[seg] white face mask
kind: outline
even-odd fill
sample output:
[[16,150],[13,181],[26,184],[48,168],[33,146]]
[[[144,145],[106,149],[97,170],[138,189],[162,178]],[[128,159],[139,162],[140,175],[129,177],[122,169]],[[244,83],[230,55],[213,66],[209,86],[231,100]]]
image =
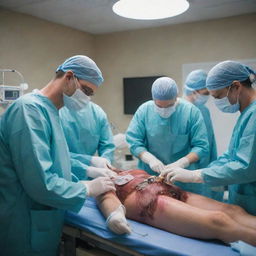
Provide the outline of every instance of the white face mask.
[[194,101],[194,104],[197,105],[203,105],[208,101],[209,97],[209,95],[202,95],[198,93],[197,92],[196,97]]
[[64,104],[68,109],[78,111],[86,107],[89,101],[90,101],[90,97],[88,96],[84,93],[78,88],[77,88],[74,94],[70,96],[69,96],[64,93],[63,94],[63,98]]
[[176,105],[165,108],[162,108],[158,107],[155,103],[155,108],[158,114],[163,118],[167,118],[169,117],[174,113],[176,109]]

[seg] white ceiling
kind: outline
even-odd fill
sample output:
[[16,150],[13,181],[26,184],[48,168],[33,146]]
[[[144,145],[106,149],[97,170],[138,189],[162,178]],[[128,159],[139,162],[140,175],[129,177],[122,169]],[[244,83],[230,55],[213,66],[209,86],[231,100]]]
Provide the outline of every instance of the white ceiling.
[[10,10],[27,14],[46,20],[80,30],[95,34],[101,34],[120,31],[124,31],[144,28],[164,26],[166,25],[191,22],[203,20],[207,20],[233,16],[249,13],[256,13],[256,0],[189,0],[190,4],[190,7],[188,11],[176,17],[153,21],[146,21],[132,20],[118,16],[112,12],[112,5],[118,0],[0,0],[0,7]]

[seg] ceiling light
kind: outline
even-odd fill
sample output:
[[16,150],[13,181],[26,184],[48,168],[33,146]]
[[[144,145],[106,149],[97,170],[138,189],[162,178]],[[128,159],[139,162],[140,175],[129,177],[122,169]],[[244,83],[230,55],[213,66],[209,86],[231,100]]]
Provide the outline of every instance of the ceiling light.
[[115,13],[120,16],[133,19],[145,20],[149,20],[160,19],[176,16],[184,12],[188,9],[189,5],[188,0],[120,0],[114,4],[112,8]]

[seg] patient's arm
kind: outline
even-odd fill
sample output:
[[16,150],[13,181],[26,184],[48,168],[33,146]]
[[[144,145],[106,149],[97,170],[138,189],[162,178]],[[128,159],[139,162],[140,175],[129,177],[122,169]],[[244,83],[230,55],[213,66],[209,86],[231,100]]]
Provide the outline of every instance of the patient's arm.
[[102,212],[107,219],[106,222],[107,225],[114,233],[121,234],[131,233],[131,229],[129,225],[125,216],[125,212],[126,212],[125,208],[114,193],[113,192],[109,192],[97,198],[98,202],[98,204]]
[[110,192],[106,193],[97,197],[97,199],[98,205],[101,211],[105,217],[106,218],[122,204],[114,192]]

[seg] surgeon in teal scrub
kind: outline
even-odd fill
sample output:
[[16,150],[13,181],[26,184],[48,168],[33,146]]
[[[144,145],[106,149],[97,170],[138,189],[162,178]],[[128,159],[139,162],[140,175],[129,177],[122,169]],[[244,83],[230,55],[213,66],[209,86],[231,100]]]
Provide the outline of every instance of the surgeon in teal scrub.
[[[95,178],[101,176],[107,176],[111,177],[115,174],[107,167],[111,165],[113,158],[115,147],[113,143],[113,135],[106,114],[100,106],[90,101],[90,96],[94,95],[96,88],[92,89],[88,87],[85,92],[87,99],[86,104],[80,111],[73,110],[66,107],[61,108],[60,113],[60,118],[70,152],[73,158],[78,159],[86,165],[86,173],[81,173],[87,177],[80,177],[82,180],[88,177]],[[98,156],[94,156],[97,152]]]
[[[203,69],[199,69],[193,71],[189,73],[186,79],[184,89],[184,98],[193,104],[201,111],[205,124],[207,128],[207,132],[209,144],[209,161],[205,162],[205,166],[201,166],[201,168],[206,167],[210,164],[209,163],[217,159],[217,150],[214,132],[211,118],[209,109],[204,105],[208,100],[209,96],[209,92],[206,87],[206,80],[207,74]],[[224,188],[223,186],[211,187],[206,185],[205,187],[206,191],[205,191],[204,195],[212,198],[219,201],[223,201]]]
[[[80,181],[74,173],[85,172],[82,165],[72,166],[66,141],[60,122],[58,109],[64,106],[78,109],[84,106],[85,96],[83,87],[97,87],[103,80],[101,72],[93,60],[85,56],[77,55],[68,59],[59,67],[55,77],[41,90],[35,93],[30,93],[21,97],[12,104],[1,117],[0,124],[0,254],[7,256],[50,256],[57,255],[58,247],[63,223],[64,211],[68,210],[78,212],[82,207],[87,196],[96,196],[110,190],[115,190],[113,182],[107,177],[100,177],[90,181]],[[73,169],[77,169],[73,174]]]
[[183,182],[206,183],[212,186],[228,185],[229,193],[229,203],[241,206],[250,214],[256,215],[256,123],[256,78],[255,71],[247,66],[235,61],[224,61],[213,67],[208,74],[206,82],[207,89],[214,98],[215,104],[222,112],[229,113],[234,113],[238,111],[241,113],[235,125],[229,146],[226,152],[213,162],[206,168],[191,171],[183,168],[173,168],[165,173],[166,179],[170,182],[178,181]]
[[[206,128],[201,114],[197,107],[184,100],[177,97],[178,93],[178,89],[175,81],[168,77],[160,77],[152,84],[152,96],[153,100],[148,101],[139,107],[130,123],[126,133],[126,139],[130,146],[130,150],[133,155],[139,158],[138,168],[145,170],[150,174],[156,175],[173,166],[187,168],[193,170],[205,165],[205,161],[208,161],[209,149]],[[185,190],[201,194],[203,193],[203,186],[200,184],[190,184],[176,183]]]
[[205,123],[207,128],[207,133],[209,142],[210,152],[210,156],[209,161],[211,162],[217,159],[217,150],[214,132],[211,118],[209,110],[205,104],[206,104],[209,98],[209,92],[206,87],[206,80],[207,74],[204,70],[200,69],[193,71],[189,73],[186,79],[184,89],[184,98],[196,106],[201,112]]

